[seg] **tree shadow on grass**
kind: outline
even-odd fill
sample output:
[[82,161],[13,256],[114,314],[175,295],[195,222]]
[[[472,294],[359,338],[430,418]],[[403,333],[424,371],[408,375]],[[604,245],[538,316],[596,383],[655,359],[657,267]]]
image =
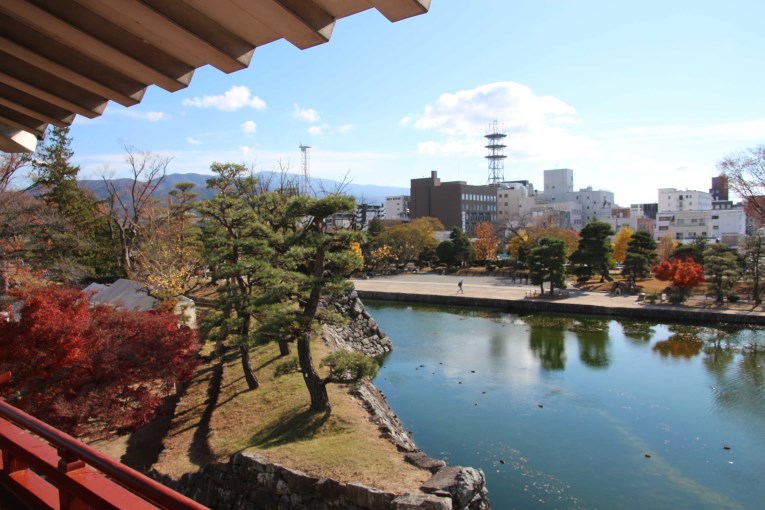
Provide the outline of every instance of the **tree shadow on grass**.
[[222,356],[214,366],[208,383],[207,396],[205,403],[205,408],[200,417],[199,422],[193,436],[191,444],[188,451],[189,460],[196,465],[201,466],[207,465],[215,459],[214,453],[209,443],[211,418],[218,405],[223,374],[224,364],[224,360]]
[[303,440],[312,438],[322,427],[327,421],[332,413],[324,412],[319,413],[306,410],[300,413],[296,407],[289,418],[272,422],[260,432],[251,437],[249,444],[252,446],[266,449]]
[[156,417],[150,422],[134,432],[128,440],[126,451],[120,458],[120,462],[140,472],[145,472],[158,461],[160,455],[164,448],[163,442],[169,431],[173,418],[175,409],[184,391],[180,390],[176,395],[169,396],[164,399]]

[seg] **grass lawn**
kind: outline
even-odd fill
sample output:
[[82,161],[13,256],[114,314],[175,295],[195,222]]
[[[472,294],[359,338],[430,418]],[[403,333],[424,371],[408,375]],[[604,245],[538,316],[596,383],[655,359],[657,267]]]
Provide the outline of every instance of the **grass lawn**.
[[[328,477],[347,482],[359,482],[391,492],[415,492],[432,474],[408,464],[394,446],[382,437],[359,401],[347,393],[347,385],[328,386],[332,410],[330,414],[309,414],[309,397],[300,373],[295,372],[275,377],[274,368],[284,361],[276,344],[255,346],[251,351],[251,363],[261,384],[258,390],[248,391],[242,372],[238,350],[230,346],[225,355],[212,356],[210,362],[201,366],[187,387],[173,413],[129,437],[121,437],[92,445],[115,458],[130,459],[130,465],[143,469],[152,466],[160,472],[176,476],[195,471],[211,462],[226,462],[232,454],[242,451],[256,452],[274,462],[317,476]],[[316,339],[312,345],[316,365],[329,351],[323,341]],[[202,349],[206,354],[216,351],[208,344]]]

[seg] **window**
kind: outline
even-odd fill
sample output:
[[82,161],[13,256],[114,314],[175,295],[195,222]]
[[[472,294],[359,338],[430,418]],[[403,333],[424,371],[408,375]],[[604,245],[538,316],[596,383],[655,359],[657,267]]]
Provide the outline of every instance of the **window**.
[[668,226],[659,226],[658,230],[660,231],[664,231],[668,230]]
[[713,215],[712,214],[711,219],[716,220],[714,219],[719,219],[719,215]]
[[715,225],[711,228],[713,228],[713,230],[719,230],[719,226]]

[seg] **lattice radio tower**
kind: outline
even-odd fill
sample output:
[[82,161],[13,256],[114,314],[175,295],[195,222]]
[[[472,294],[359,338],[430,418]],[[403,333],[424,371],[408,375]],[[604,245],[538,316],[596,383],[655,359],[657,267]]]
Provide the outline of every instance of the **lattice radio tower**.
[[498,126],[496,119],[489,127],[486,135],[487,143],[486,147],[489,151],[487,156],[489,172],[487,185],[498,187],[504,180],[504,161],[506,157],[503,150],[507,147],[503,142],[507,134],[500,132],[500,128],[504,130],[503,126]]
[[301,192],[305,195],[309,195],[311,190],[310,183],[310,170],[309,149],[311,149],[311,146],[303,145],[302,142],[299,146],[301,153],[302,181],[302,188]]

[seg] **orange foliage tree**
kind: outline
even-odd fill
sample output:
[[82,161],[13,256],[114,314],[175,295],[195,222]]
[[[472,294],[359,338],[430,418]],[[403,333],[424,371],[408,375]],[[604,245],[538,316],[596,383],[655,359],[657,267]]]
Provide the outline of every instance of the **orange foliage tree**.
[[652,267],[652,271],[656,279],[663,281],[671,281],[673,286],[681,290],[682,295],[686,294],[688,290],[698,285],[704,281],[704,276],[703,267],[691,258],[682,259],[664,260],[659,264]]

